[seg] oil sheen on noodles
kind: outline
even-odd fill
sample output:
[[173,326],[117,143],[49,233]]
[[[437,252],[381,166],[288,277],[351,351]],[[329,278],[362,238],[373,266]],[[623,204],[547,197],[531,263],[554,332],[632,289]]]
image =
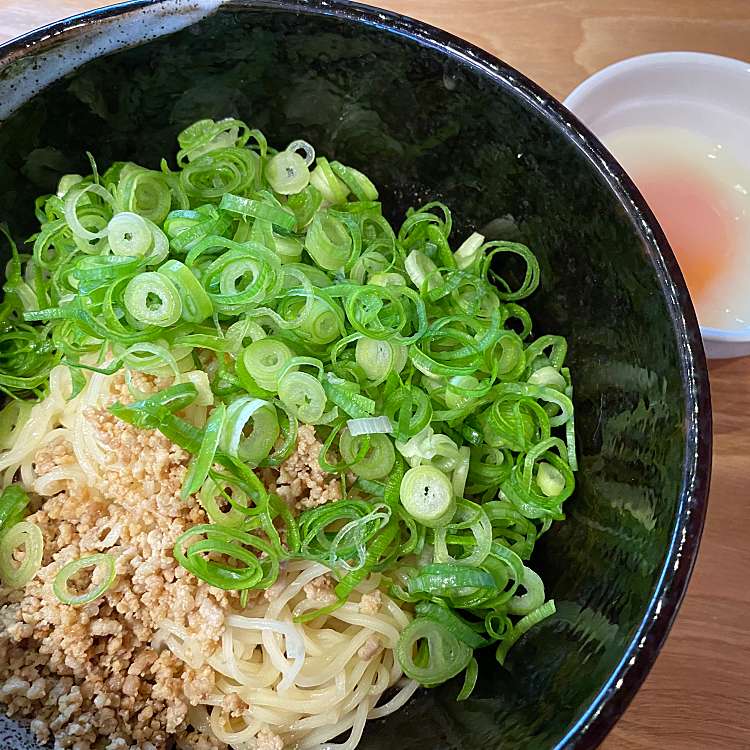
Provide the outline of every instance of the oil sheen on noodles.
[[[418,683],[404,679],[394,653],[400,631],[407,625],[410,617],[387,596],[376,615],[360,612],[359,598],[377,588],[378,576],[372,576],[354,591],[348,603],[334,612],[304,624],[294,624],[293,617],[321,605],[306,598],[303,588],[328,571],[323,565],[300,560],[290,562],[275,587],[272,601],[261,595],[242,612],[229,615],[221,649],[205,654],[203,643],[166,621],[155,639],[155,645],[169,647],[175,655],[194,669],[209,665],[216,673],[217,693],[207,697],[204,704],[192,710],[189,717],[195,729],[212,734],[236,750],[253,750],[257,733],[266,727],[283,738],[284,746],[302,750],[354,750],[359,743],[367,718],[381,718],[401,708],[415,692]],[[236,693],[251,706],[242,718],[230,720],[222,709],[226,696]],[[377,705],[384,693],[393,686],[397,690],[387,702]],[[330,742],[342,733],[349,733],[343,743]]]
[[[360,611],[360,597],[377,589],[379,575],[370,576],[353,592],[347,604],[334,612],[302,625],[292,622],[295,616],[324,605],[305,596],[304,587],[329,571],[323,565],[296,559],[285,566],[270,599],[260,592],[245,610],[229,613],[221,647],[209,651],[206,643],[166,620],[154,636],[154,647],[167,648],[192,669],[209,665],[216,673],[217,692],[192,709],[188,718],[195,729],[230,745],[235,750],[255,750],[257,734],[266,728],[281,736],[285,746],[306,750],[355,750],[367,720],[388,715],[402,707],[417,690],[417,682],[404,678],[394,652],[400,633],[411,617],[385,594],[375,615]],[[111,403],[111,376],[88,372],[86,386],[72,399],[69,370],[60,365],[51,372],[48,396],[23,414],[11,412],[25,405],[10,406],[3,417],[20,426],[4,433],[0,445],[0,476],[5,487],[19,473],[25,487],[45,497],[59,493],[70,480],[82,487],[101,475],[108,456],[84,416],[87,409]],[[34,459],[40,447],[62,438],[72,446],[76,459],[39,477],[34,470]],[[230,694],[236,693],[251,706],[240,718],[230,717],[222,707]],[[206,421],[206,407],[191,407],[190,421],[198,425]],[[180,378],[199,382],[202,372],[181,373]],[[330,742],[342,734],[347,738],[343,743]],[[387,700],[378,706],[387,690]]]

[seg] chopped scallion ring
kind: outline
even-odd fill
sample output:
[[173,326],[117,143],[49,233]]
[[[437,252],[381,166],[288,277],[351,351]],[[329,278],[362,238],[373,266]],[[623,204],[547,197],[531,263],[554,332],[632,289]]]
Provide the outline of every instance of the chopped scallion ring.
[[323,416],[327,401],[325,391],[318,379],[308,373],[302,372],[288,372],[279,380],[278,391],[279,398],[302,423],[313,424],[319,423]]
[[425,465],[410,469],[405,474],[401,484],[400,493],[401,502],[407,512],[417,521],[431,528],[443,526],[451,520],[456,509],[456,502],[451,481],[443,472],[433,466]]
[[[12,588],[22,588],[35,576],[41,566],[44,544],[42,532],[36,524],[28,521],[20,521],[9,528],[0,538],[0,578],[5,586]],[[22,556],[20,560],[18,558],[19,550]]]
[[348,429],[343,431],[338,445],[343,459],[351,466],[351,470],[360,477],[368,480],[379,479],[389,474],[395,462],[395,451],[391,439],[382,433],[374,434],[363,434],[359,436],[353,436]]
[[124,305],[128,312],[134,319],[143,324],[168,328],[177,322],[182,314],[182,300],[176,286],[164,275],[154,272],[144,272],[136,276],[130,281],[125,289],[123,296]]
[[[115,558],[109,553],[98,553],[69,562],[58,571],[53,583],[53,592],[62,603],[74,606],[81,606],[94,601],[104,594],[111,586],[115,578]],[[92,567],[91,580],[88,590],[82,593],[75,593],[71,591],[69,582],[75,575]]]
[[272,157],[266,167],[265,174],[271,187],[278,193],[285,195],[290,195],[301,192],[308,184],[310,180],[307,160],[294,151],[287,150]]

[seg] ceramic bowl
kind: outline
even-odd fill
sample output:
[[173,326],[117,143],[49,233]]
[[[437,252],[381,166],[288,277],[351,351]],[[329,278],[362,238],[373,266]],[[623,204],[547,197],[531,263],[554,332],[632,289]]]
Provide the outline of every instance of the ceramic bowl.
[[[490,652],[482,655],[479,685],[469,701],[456,703],[457,684],[419,692],[403,710],[367,727],[362,750],[471,750],[589,748],[597,745],[624,710],[654,662],[680,604],[697,551],[706,505],[710,472],[711,420],[706,368],[697,321],[676,262],[654,218],[626,175],[592,134],[547,93],[500,60],[451,35],[398,15],[336,0],[244,0],[215,5],[139,1],[85,14],[29,34],[0,48],[0,214],[22,239],[34,229],[33,197],[52,190],[60,173],[87,170],[86,149],[103,165],[124,157],[156,167],[164,154],[174,154],[177,131],[200,117],[240,116],[281,145],[303,135],[322,152],[365,170],[382,189],[386,213],[394,219],[411,206],[436,197],[454,209],[457,238],[476,227],[489,236],[527,242],[540,258],[542,283],[530,304],[538,332],[553,331],[567,335],[574,382],[580,469],[576,494],[567,504],[567,521],[555,525],[541,541],[535,561],[557,603],[557,614],[522,638],[501,669]],[[31,747],[16,724],[0,723],[0,747],[15,750]]]
[[[621,128],[636,126],[661,127],[678,127],[707,138],[728,149],[733,159],[737,159],[746,173],[750,175],[750,148],[747,137],[750,126],[750,63],[716,55],[692,52],[660,52],[629,58],[604,68],[582,82],[563,102],[606,144],[609,135]],[[750,355],[750,326],[732,330],[703,324],[701,329],[708,358],[725,358]],[[750,279],[743,272],[734,279],[735,294],[741,295],[750,283]]]

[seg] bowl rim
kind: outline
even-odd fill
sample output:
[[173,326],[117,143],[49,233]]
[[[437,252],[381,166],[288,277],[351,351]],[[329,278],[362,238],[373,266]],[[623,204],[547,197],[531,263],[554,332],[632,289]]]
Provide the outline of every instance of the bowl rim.
[[[658,68],[684,68],[697,65],[710,68],[714,74],[733,73],[750,76],[750,63],[739,59],[710,53],[687,51],[667,51],[648,53],[630,57],[617,61],[597,71],[579,83],[567,96],[562,103],[573,112],[588,98],[597,96],[600,91],[617,79],[634,72],[642,73]],[[735,343],[750,343],[750,322],[742,327],[734,329],[702,325],[701,331],[704,338],[711,341]]]
[[[707,508],[711,472],[712,426],[708,373],[697,318],[681,272],[667,240],[654,215],[628,175],[592,132],[556,98],[511,66],[490,53],[450,33],[408,16],[347,0],[218,0],[214,10],[277,11],[329,16],[405,38],[422,47],[428,47],[481,74],[509,94],[514,95],[574,143],[620,203],[641,240],[646,258],[653,266],[675,333],[685,401],[685,453],[681,491],[669,545],[654,589],[643,616],[615,669],[580,715],[576,717],[565,735],[555,744],[554,749],[589,750],[598,746],[625,710],[649,672],[669,632],[687,588],[696,559]],[[167,2],[169,0],[129,0],[111,6],[90,10],[47,25],[0,45],[0,72],[7,63],[81,32],[87,25],[98,25],[120,16]]]
[[579,104],[581,98],[588,95],[594,90],[614,77],[636,70],[647,70],[655,66],[683,66],[693,64],[707,65],[716,70],[733,70],[745,74],[750,73],[750,63],[736,58],[710,53],[682,50],[647,53],[628,57],[614,62],[596,71],[579,83],[566,97],[563,101],[564,105],[572,110]]

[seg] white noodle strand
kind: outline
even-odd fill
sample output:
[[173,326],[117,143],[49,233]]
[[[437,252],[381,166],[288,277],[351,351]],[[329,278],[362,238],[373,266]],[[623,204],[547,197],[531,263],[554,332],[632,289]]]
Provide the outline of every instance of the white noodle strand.
[[[220,646],[203,658],[216,672],[215,689],[225,696],[235,693],[250,706],[241,718],[230,718],[215,695],[202,702],[213,734],[235,750],[253,750],[259,732],[266,729],[280,736],[286,747],[296,747],[300,750],[355,750],[368,719],[383,717],[403,706],[418,687],[412,680],[404,680],[394,651],[400,632],[410,620],[409,615],[384,593],[379,611],[366,614],[360,611],[359,598],[375,589],[381,576],[368,577],[353,593],[346,605],[309,623],[294,623],[293,618],[301,612],[322,608],[324,602],[306,599],[305,586],[328,572],[322,564],[297,560],[287,563],[280,588],[267,596],[257,597],[244,611],[232,613],[226,619],[226,630]],[[166,622],[159,631],[163,634],[157,645],[165,646],[186,663],[198,661],[191,642],[199,649],[206,644]],[[380,707],[378,703],[389,688],[398,690]]]

